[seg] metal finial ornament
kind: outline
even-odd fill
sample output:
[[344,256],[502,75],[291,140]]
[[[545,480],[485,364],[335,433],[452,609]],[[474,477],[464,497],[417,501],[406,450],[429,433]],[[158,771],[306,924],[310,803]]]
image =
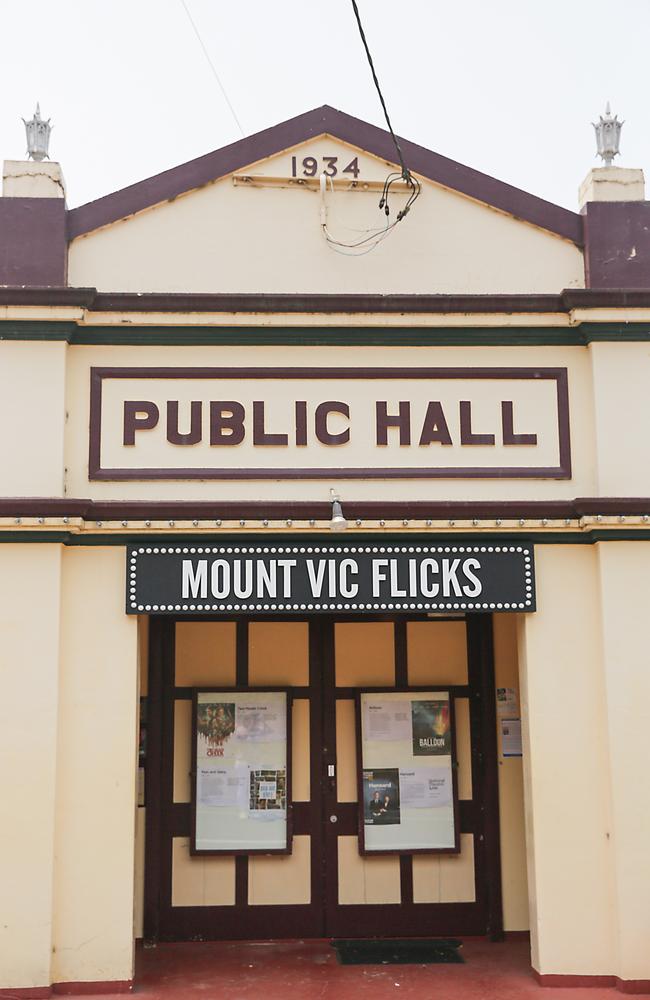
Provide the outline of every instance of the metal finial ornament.
[[36,110],[33,118],[29,122],[22,118],[26,130],[27,152],[28,157],[36,161],[41,161],[46,158],[49,158],[49,143],[52,127],[50,124],[50,118],[46,121],[41,118],[40,111],[40,106],[37,102]]
[[615,156],[619,155],[620,137],[623,121],[619,121],[616,115],[612,116],[609,102],[607,102],[605,116],[599,116],[599,123],[592,123],[596,133],[597,153],[604,161],[605,166],[611,166]]

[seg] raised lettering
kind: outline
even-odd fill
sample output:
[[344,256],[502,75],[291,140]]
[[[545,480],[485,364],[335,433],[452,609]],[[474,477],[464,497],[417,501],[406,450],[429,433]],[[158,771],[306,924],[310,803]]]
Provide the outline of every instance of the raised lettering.
[[202,401],[192,401],[190,405],[190,430],[186,433],[179,433],[179,401],[167,401],[167,439],[169,443],[176,445],[193,445],[199,443],[202,437]]
[[265,429],[265,403],[262,401],[253,401],[253,444],[265,446],[284,446],[288,445],[288,435],[279,433],[268,433]]
[[460,401],[460,423],[461,445],[495,445],[495,438],[493,434],[479,433],[472,432],[472,420],[471,409],[472,405],[470,401]]
[[307,446],[307,405],[306,401],[296,401],[295,406],[295,442],[296,446]]
[[210,406],[210,446],[217,446],[225,445],[232,446],[242,443],[245,436],[245,409],[241,403],[234,401],[211,401]]
[[410,445],[411,441],[410,418],[410,403],[406,401],[400,401],[398,415],[389,415],[387,411],[387,401],[376,401],[376,444],[385,447],[388,443],[388,429],[394,427],[399,428],[399,442],[400,446]]
[[124,401],[123,433],[123,445],[128,446],[135,445],[135,431],[146,430],[155,428],[159,420],[159,409],[153,401]]
[[318,440],[323,444],[331,446],[335,446],[348,443],[350,439],[350,431],[349,427],[342,431],[337,433],[331,433],[328,428],[328,418],[330,414],[337,413],[343,416],[349,420],[350,413],[349,404],[337,401],[326,401],[321,403],[316,407],[315,416],[315,433]]
[[419,442],[419,446],[426,446],[432,443],[438,443],[442,445],[452,445],[452,440],[442,406],[439,401],[429,401],[423,424]]
[[501,405],[502,415],[502,437],[504,445],[531,445],[533,446],[537,444],[537,434],[514,434],[513,401],[502,401]]

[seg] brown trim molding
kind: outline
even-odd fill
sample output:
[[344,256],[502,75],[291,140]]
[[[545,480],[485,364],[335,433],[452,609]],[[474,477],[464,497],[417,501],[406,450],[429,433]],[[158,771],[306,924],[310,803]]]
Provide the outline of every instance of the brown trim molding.
[[[328,520],[331,516],[331,504],[326,501],[254,501],[114,500],[108,501],[77,498],[0,497],[0,517],[73,517],[88,521],[193,519],[209,521],[218,518],[229,520],[240,518],[267,519],[282,518]],[[418,519],[517,519],[578,519],[584,516],[650,516],[650,497],[589,497],[559,500],[425,501],[367,501],[343,500],[347,518],[390,519],[404,518]]]
[[[146,179],[68,212],[67,219],[69,240],[192,190],[267,157],[274,155],[309,139],[326,133],[391,163],[395,162],[395,149],[389,132],[328,106],[324,105],[205,155]],[[399,139],[405,160],[412,171],[428,179],[553,233],[578,245],[583,244],[583,222],[581,216],[404,139]]]
[[14,286],[0,286],[0,305],[26,306],[75,307],[91,307],[97,295],[96,289],[92,287],[45,286],[41,285],[28,287]]
[[619,992],[629,994],[650,994],[650,979],[636,980],[624,980],[617,976],[599,975],[545,974],[541,974],[532,968],[533,975],[540,986],[560,988],[565,987],[571,988],[594,987],[615,987]]
[[[459,479],[571,479],[571,464],[568,377],[566,368],[473,368],[346,368],[342,367],[250,368],[94,368],[90,369],[90,425],[88,475],[92,481],[249,480],[309,480]],[[103,468],[101,462],[102,386],[105,379],[221,379],[253,380],[288,379],[385,380],[395,379],[482,380],[550,380],[556,383],[558,434],[558,465],[551,467],[391,467],[279,468],[275,467],[237,468]]]
[[120,994],[133,992],[134,986],[134,979],[119,981],[75,982],[54,983],[52,988],[55,995],[97,995],[118,993]]
[[297,294],[147,293],[114,292],[97,294],[92,307],[95,312],[147,311],[208,312],[238,313],[243,312],[313,313],[380,313],[384,314],[462,312],[492,313],[496,312],[551,313],[565,311],[561,296],[548,294],[529,295],[485,294],[468,295],[424,294]]
[[37,1000],[37,998],[47,998],[57,995],[77,995],[82,996],[132,993],[134,986],[134,980],[124,980],[120,981],[91,981],[55,983],[50,986],[21,988],[0,988],[0,1000],[19,1000],[19,998],[30,998],[30,1000]]
[[48,998],[52,996],[52,986],[46,986],[44,987],[30,987],[18,988],[12,987],[4,988],[0,988],[0,1000],[22,1000],[22,998],[29,998],[29,1000],[40,1000],[40,998]]
[[650,308],[650,288],[566,289],[558,294],[465,294],[461,295],[439,294],[305,294],[299,295],[274,293],[254,294],[150,292],[99,292],[93,287],[40,286],[27,287],[6,285],[0,287],[0,305],[68,307],[86,308],[94,312],[237,313],[287,314],[306,313],[337,314],[425,314],[484,313],[531,314],[569,313],[575,309],[606,308]]

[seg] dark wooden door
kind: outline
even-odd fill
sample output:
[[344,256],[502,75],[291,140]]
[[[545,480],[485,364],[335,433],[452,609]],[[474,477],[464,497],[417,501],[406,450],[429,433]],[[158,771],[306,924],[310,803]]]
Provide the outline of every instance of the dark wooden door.
[[[389,622],[318,622],[323,678],[323,818],[325,933],[330,937],[458,935],[500,935],[502,929],[498,829],[497,770],[491,618],[474,615],[465,622],[407,622],[404,618]],[[358,850],[358,806],[349,750],[355,744],[353,702],[357,687],[414,687],[428,682],[427,665],[439,686],[449,690],[455,706],[459,747],[461,855],[360,856]],[[454,629],[454,651],[443,649],[435,656],[435,644],[450,633]],[[447,676],[443,671],[446,651],[455,659]]]
[[[294,712],[294,800],[292,804],[294,847],[292,857],[205,859],[189,858],[185,849],[190,829],[190,804],[185,789],[185,722],[195,676],[179,670],[178,639],[195,626],[165,618],[151,618],[149,694],[149,740],[146,782],[145,939],[175,940],[488,934],[498,937],[501,927],[497,786],[491,622],[487,615],[448,624],[444,622],[364,619],[339,621],[322,616],[306,621],[285,622],[284,632],[243,620],[219,624],[220,632],[206,642],[232,643],[229,684],[260,686],[260,679],[292,686]],[[360,858],[357,847],[356,756],[354,697],[357,688],[428,684],[429,678],[452,692],[463,746],[459,752],[461,852],[457,858],[399,856]],[[301,662],[284,676],[266,672],[266,658],[280,662],[297,637],[302,645]],[[214,679],[202,673],[201,683],[222,684],[225,673]]]
[[[320,653],[313,647],[317,639],[306,621],[285,621],[272,624],[241,620],[208,624],[151,618],[149,697],[149,741],[146,777],[146,835],[144,940],[195,940],[323,937],[324,929],[321,858],[322,800],[320,793],[322,738],[321,678],[316,667]],[[293,833],[292,855],[192,857],[188,854],[191,823],[188,750],[191,742],[189,715],[193,687],[265,687],[280,683],[291,687],[293,728],[291,821]],[[205,634],[188,647],[187,635],[202,628]],[[197,671],[192,656],[202,661]],[[286,673],[273,675],[279,665]]]

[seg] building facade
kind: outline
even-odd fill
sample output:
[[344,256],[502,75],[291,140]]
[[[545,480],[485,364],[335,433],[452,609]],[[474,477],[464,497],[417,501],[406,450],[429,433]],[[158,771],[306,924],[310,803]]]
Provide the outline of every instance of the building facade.
[[[68,210],[58,164],[7,162],[0,208],[0,613],[2,809],[0,987],[12,995],[132,988],[135,940],[484,935],[531,932],[531,969],[542,983],[611,983],[630,993],[650,990],[650,800],[646,772],[650,685],[644,626],[650,595],[650,212],[640,171],[594,169],[583,186],[579,214],[560,208],[409,142],[401,148],[423,191],[407,216],[389,232],[376,204],[396,157],[389,134],[326,106],[79,208]],[[399,179],[390,191],[392,219],[409,194]]]

